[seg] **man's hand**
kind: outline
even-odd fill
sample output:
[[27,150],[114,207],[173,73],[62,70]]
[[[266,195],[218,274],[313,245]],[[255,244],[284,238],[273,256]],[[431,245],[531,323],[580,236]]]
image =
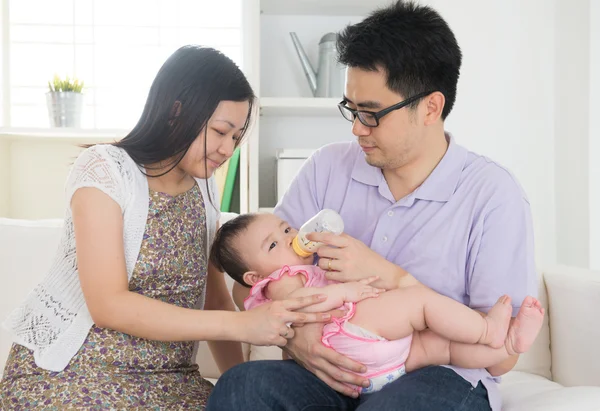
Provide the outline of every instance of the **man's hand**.
[[346,384],[368,387],[369,381],[351,372],[366,372],[366,367],[347,358],[333,350],[324,346],[321,342],[323,324],[306,324],[303,328],[297,329],[294,338],[290,339],[284,349],[295,361],[314,374],[333,389],[345,395],[356,398],[358,395],[356,391]]
[[[507,373],[513,369],[517,362],[519,358],[519,354],[515,354],[498,364],[496,364],[486,369],[492,376],[497,377],[501,376]],[[480,311],[476,311],[484,318],[487,314]],[[510,322],[511,326],[515,318],[511,318]]]
[[[360,241],[346,234],[336,235],[329,233],[311,233],[306,236],[310,240],[326,244],[318,249],[319,261],[319,267],[327,271],[328,279],[341,282],[359,281],[376,275],[381,280],[374,282],[373,286],[388,290],[398,288],[408,276],[412,278],[405,270],[388,261]],[[413,277],[411,283],[416,282]]]

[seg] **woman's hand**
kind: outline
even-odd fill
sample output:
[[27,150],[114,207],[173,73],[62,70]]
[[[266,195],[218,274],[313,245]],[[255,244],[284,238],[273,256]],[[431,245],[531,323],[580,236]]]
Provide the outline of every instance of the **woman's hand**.
[[[397,288],[405,285],[407,279],[413,277],[400,267],[390,262],[358,240],[346,234],[336,235],[329,233],[311,233],[306,236],[310,240],[326,244],[318,249],[319,261],[318,266],[327,271],[327,279],[341,282],[360,281],[376,275],[381,280],[374,282],[373,286],[388,290]],[[411,285],[414,283],[412,278]]]
[[295,334],[295,330],[287,325],[289,324],[300,324],[320,322],[325,322],[331,319],[331,314],[315,313],[302,313],[294,311],[308,306],[319,303],[325,300],[327,296],[321,295],[311,295],[311,296],[295,298],[267,303],[253,309],[239,313],[243,321],[240,327],[242,333],[241,340],[255,345],[270,345],[285,346],[289,339],[293,338]]
[[323,324],[309,324],[295,331],[294,337],[289,340],[288,344],[284,347],[284,351],[298,363],[311,372],[333,389],[345,395],[356,398],[358,393],[347,384],[366,387],[370,386],[368,380],[353,373],[366,372],[365,366],[349,359],[333,350],[324,346],[321,342]]

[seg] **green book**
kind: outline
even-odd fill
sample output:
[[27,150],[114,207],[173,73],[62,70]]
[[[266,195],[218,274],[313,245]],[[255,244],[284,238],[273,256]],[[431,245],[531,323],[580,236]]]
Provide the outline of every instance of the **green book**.
[[227,170],[227,174],[223,191],[222,195],[221,210],[223,212],[229,212],[231,208],[231,202],[234,188],[239,161],[240,155],[240,148],[238,147],[234,152],[229,162],[229,166]]

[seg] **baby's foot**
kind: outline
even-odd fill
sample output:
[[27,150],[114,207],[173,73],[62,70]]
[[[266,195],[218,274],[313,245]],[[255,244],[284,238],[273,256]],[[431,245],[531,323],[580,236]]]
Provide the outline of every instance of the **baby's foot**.
[[507,337],[505,343],[506,350],[511,355],[523,353],[529,350],[536,338],[542,326],[545,311],[538,300],[528,295],[523,302],[517,316],[509,328]]
[[511,300],[509,296],[503,295],[489,311],[485,319],[486,327],[479,342],[481,344],[486,344],[493,348],[499,348],[504,346],[511,317],[512,311]]

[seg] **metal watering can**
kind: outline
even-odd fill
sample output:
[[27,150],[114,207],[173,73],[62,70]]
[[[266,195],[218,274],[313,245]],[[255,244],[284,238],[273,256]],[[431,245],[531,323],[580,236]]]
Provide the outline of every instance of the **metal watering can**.
[[318,70],[315,71],[302,46],[295,32],[289,32],[314,97],[343,97],[345,78],[345,66],[337,62],[337,58],[336,41],[337,37],[336,33],[327,33],[319,40],[319,47]]

